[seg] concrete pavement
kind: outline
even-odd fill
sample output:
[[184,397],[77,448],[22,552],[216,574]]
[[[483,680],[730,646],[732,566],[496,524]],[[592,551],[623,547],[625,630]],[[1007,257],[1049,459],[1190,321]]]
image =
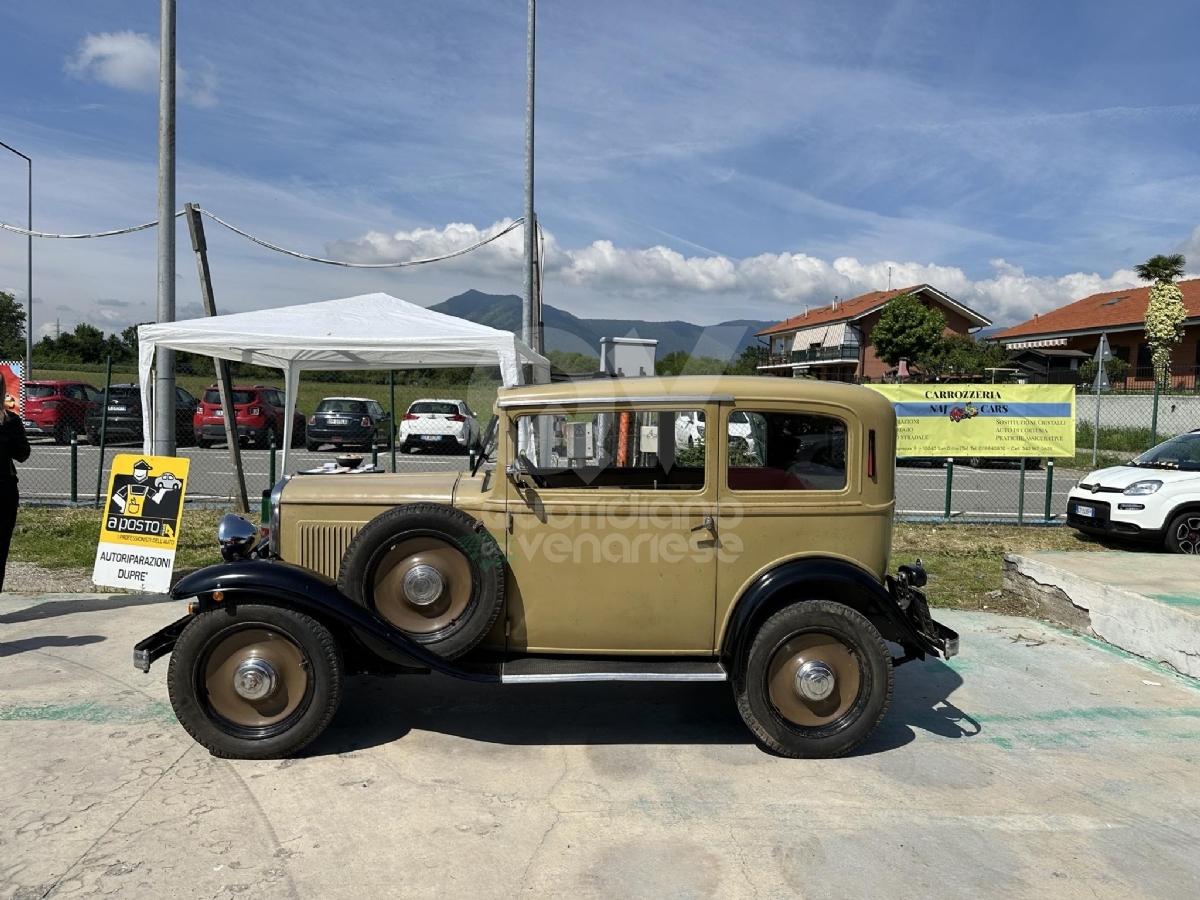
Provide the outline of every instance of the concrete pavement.
[[515,897],[757,898],[1193,898],[1200,895],[1200,691],[1195,683],[1032,620],[945,611],[938,616],[963,633],[961,658],[898,668],[894,704],[878,732],[852,759],[806,762],[775,758],[752,745],[724,685],[633,684],[472,686],[437,677],[349,680],[345,702],[328,732],[300,759],[267,762],[217,761],[192,743],[173,718],[165,691],[166,659],[144,676],[129,664],[132,643],[180,613],[178,605],[134,596],[22,598],[3,595],[0,612],[0,899],[108,895],[124,897],[499,898]]

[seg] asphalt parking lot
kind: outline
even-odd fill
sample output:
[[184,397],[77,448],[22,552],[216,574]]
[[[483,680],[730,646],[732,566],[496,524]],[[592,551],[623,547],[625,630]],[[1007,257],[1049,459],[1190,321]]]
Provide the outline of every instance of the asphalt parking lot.
[[[1020,475],[1018,469],[996,467],[977,470],[963,465],[955,466],[951,510],[954,517],[984,516],[1015,520],[1018,514]],[[70,448],[35,441],[30,461],[19,466],[22,495],[26,500],[60,502],[70,499]],[[179,454],[191,460],[188,495],[194,501],[223,502],[233,498],[234,482],[227,451],[223,446],[203,450],[193,447],[180,448]],[[945,509],[945,469],[907,466],[897,468],[897,509],[903,515],[942,517]],[[424,452],[417,454],[397,453],[397,471],[465,470],[469,462],[466,455],[442,455]],[[244,448],[243,461],[251,500],[270,487],[269,451]],[[82,500],[95,496],[99,449],[81,444],[77,452],[77,497]],[[1024,514],[1030,521],[1044,517],[1046,470],[1040,469],[1026,472]],[[1052,515],[1063,516],[1067,494],[1083,472],[1057,470],[1052,486]],[[298,447],[289,452],[287,471],[317,467],[339,454],[330,447],[314,453]],[[109,464],[116,453],[140,453],[140,445],[118,443],[107,450],[106,460]],[[379,450],[380,466],[390,466],[390,451]],[[277,451],[276,473],[283,473],[282,453]],[[107,487],[107,468],[102,483]]]
[[924,897],[1193,898],[1200,894],[1200,690],[1195,683],[1031,620],[944,611],[940,617],[962,632],[962,655],[951,662],[916,663],[897,669],[894,705],[877,733],[851,758],[816,762],[779,759],[751,744],[723,684],[631,684],[474,686],[435,677],[349,680],[346,699],[331,727],[300,759],[265,762],[221,761],[194,745],[174,720],[166,698],[164,659],[146,676],[130,666],[131,645],[180,611],[160,598],[3,597],[0,606],[0,899],[106,895],[129,897],[362,897],[883,898]]

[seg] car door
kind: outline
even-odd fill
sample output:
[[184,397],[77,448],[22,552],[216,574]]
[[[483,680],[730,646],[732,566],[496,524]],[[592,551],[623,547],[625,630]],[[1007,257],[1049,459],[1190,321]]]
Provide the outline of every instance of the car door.
[[507,436],[509,460],[522,445],[535,478],[509,479],[507,499],[511,522],[508,536],[510,649],[550,653],[711,654],[716,581],[715,539],[704,523],[716,513],[715,455],[700,448],[677,449],[673,425],[680,412],[668,405],[614,405],[602,408],[549,410],[514,416]]

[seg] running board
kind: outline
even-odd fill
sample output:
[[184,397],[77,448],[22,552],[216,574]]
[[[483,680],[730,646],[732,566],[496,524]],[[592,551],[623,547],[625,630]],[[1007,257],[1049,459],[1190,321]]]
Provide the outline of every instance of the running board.
[[502,683],[536,683],[604,681],[679,682],[721,682],[727,680],[727,675],[720,663],[714,660],[627,657],[623,658],[553,657],[525,656],[508,659],[503,663],[501,677]]

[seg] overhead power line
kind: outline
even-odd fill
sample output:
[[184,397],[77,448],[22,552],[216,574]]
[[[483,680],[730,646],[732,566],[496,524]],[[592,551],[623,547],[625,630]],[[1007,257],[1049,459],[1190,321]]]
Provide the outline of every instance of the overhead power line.
[[[395,262],[375,263],[362,263],[322,258],[281,247],[249,233],[225,221],[207,210],[197,207],[199,212],[231,231],[268,249],[303,260],[342,267],[372,269],[399,268],[416,266],[448,260],[476,250],[511,232],[522,225],[524,218],[518,218],[502,230],[471,245],[449,253],[433,257]],[[63,234],[32,231],[0,222],[0,228],[18,234],[40,238],[57,239],[80,239],[109,237],[133,233],[154,227],[158,224],[156,220],[131,227],[109,231],[81,234]],[[175,212],[175,218],[184,215],[184,211]]]

